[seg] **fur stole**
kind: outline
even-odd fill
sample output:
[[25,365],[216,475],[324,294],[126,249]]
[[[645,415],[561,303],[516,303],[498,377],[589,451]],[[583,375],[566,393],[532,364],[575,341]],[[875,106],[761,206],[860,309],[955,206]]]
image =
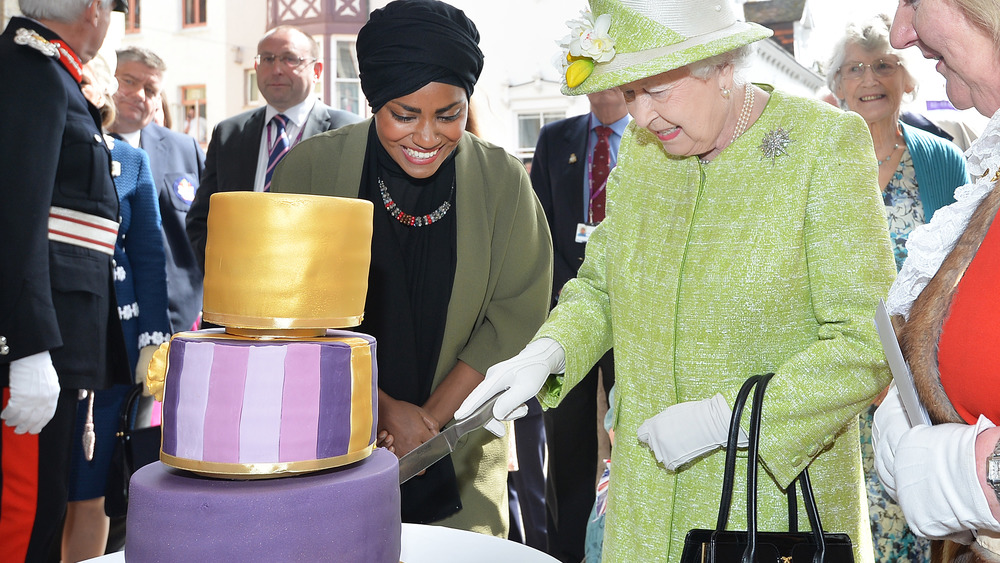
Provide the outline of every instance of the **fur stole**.
[[[1000,207],[1000,187],[995,187],[982,201],[971,217],[965,230],[941,265],[937,273],[913,303],[908,322],[900,316],[894,316],[893,321],[903,354],[910,366],[919,395],[934,423],[965,423],[948,398],[941,383],[937,360],[938,342],[954,296],[954,290],[972,261]],[[978,563],[1000,563],[1000,555],[992,553],[977,544],[963,545],[948,541],[932,541],[931,562]]]

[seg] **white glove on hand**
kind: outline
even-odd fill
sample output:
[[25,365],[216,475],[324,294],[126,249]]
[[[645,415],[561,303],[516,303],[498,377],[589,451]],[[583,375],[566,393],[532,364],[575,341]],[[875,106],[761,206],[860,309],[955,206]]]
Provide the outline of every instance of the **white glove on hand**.
[[54,415],[60,391],[59,381],[48,350],[21,359],[12,361],[9,367],[9,378],[10,400],[0,415],[7,425],[14,428],[15,434],[38,434]]
[[892,385],[883,401],[876,410],[873,420],[872,435],[872,443],[875,456],[874,465],[877,474],[884,488],[895,501],[897,499],[896,484],[894,473],[895,455],[900,439],[910,428],[897,387]]
[[942,424],[933,426],[919,425],[902,434],[895,451],[894,474],[899,504],[911,529],[919,536],[936,539],[948,539],[962,543],[970,543],[974,540],[973,531],[982,530],[1000,532],[1000,524],[993,516],[977,475],[975,456],[976,435],[994,425],[981,415],[976,425],[954,424]]
[[[658,461],[671,471],[690,461],[727,444],[730,423],[732,412],[722,395],[718,393],[710,399],[684,402],[671,406],[655,416],[646,420],[638,429],[637,434],[638,439],[649,446]],[[740,428],[739,446],[744,447],[748,446],[748,435]]]
[[147,377],[148,367],[153,355],[160,346],[155,345],[150,345],[142,347],[139,351],[139,354],[135,371],[135,383],[142,384],[144,389],[144,395],[149,396],[152,394],[147,383]]
[[504,435],[506,427],[498,420],[513,420],[524,416],[527,412],[527,407],[524,403],[537,394],[550,374],[562,373],[565,369],[565,354],[559,343],[550,338],[541,338],[530,343],[516,356],[492,366],[487,370],[484,380],[470,394],[455,413],[455,419],[462,419],[469,416],[484,403],[499,392],[506,390],[496,401],[493,408],[493,416],[497,419],[487,424],[486,428],[499,437]]

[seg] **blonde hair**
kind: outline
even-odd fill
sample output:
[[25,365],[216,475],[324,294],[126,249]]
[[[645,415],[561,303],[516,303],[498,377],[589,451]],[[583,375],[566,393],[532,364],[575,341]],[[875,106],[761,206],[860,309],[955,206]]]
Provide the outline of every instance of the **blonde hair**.
[[971,24],[979,28],[992,37],[995,47],[1000,48],[1000,10],[997,9],[997,4],[995,0],[946,0],[950,2],[964,14]]

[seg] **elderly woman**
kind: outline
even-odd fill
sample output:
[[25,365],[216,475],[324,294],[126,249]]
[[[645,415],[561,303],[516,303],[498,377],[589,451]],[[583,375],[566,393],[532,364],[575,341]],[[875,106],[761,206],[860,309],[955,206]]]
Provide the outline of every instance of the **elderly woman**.
[[890,38],[897,49],[916,45],[925,57],[937,60],[936,68],[945,78],[948,98],[959,109],[975,108],[981,115],[992,116],[982,135],[966,152],[972,182],[955,191],[956,203],[940,209],[929,223],[915,229],[908,240],[909,256],[890,291],[887,302],[905,356],[911,368],[919,396],[934,424],[910,427],[897,393],[892,389],[875,414],[873,436],[878,474],[888,491],[896,497],[912,530],[922,536],[954,541],[936,544],[934,560],[1000,560],[1000,443],[1000,429],[994,426],[1000,419],[1000,371],[997,367],[1000,350],[996,319],[1000,304],[996,284],[1000,245],[994,219],[1000,206],[1000,190],[993,189],[1000,178],[1000,81],[1000,10],[996,3],[979,0],[924,0],[899,3]]
[[859,113],[869,126],[879,167],[879,184],[882,188],[896,263],[898,271],[906,257],[906,239],[911,230],[931,218],[937,209],[954,201],[954,190],[968,181],[964,157],[956,145],[900,121],[900,108],[904,97],[914,95],[918,85],[907,67],[907,59],[902,52],[893,48],[889,41],[890,20],[884,14],[866,21],[849,25],[844,36],[835,47],[828,68],[827,84],[843,108]]
[[[402,456],[443,428],[489,366],[519,351],[546,317],[551,284],[552,252],[547,224],[524,167],[512,155],[465,132],[470,97],[483,65],[476,27],[459,9],[435,0],[395,1],[373,12],[358,36],[357,48],[362,88],[372,108],[373,119],[305,140],[289,153],[275,172],[271,191],[308,193],[367,199],[376,204],[369,288],[361,331],[377,337],[379,373],[378,421],[381,442]],[[507,537],[507,442],[481,429],[453,454],[402,486],[403,519],[408,522],[429,522]]]
[[[731,403],[748,375],[776,372],[767,393],[760,453],[766,470],[759,486],[761,529],[788,529],[785,489],[808,466],[826,528],[851,535],[857,562],[873,561],[859,447],[858,416],[890,379],[871,318],[894,275],[870,136],[861,118],[816,100],[802,99],[741,80],[735,71],[749,44],[770,34],[758,25],[739,22],[727,4],[694,0],[647,0],[625,4],[612,0],[596,0],[568,38],[570,63],[565,93],[584,94],[618,86],[634,119],[623,138],[617,164],[607,184],[607,216],[590,237],[584,263],[532,343],[515,357],[490,368],[485,379],[456,414],[461,416],[498,391],[509,389],[493,406],[497,418],[517,417],[520,404],[537,393],[543,404],[553,408],[612,345],[616,355],[615,437],[604,546],[606,561],[679,561],[687,530],[714,527],[718,511]],[[730,521],[734,528],[744,527],[738,505]]]

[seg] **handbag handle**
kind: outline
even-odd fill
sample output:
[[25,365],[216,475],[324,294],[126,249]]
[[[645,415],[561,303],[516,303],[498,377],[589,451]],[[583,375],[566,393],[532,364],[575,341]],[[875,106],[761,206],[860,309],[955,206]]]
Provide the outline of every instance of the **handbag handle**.
[[[742,558],[742,563],[754,563],[756,555],[757,525],[757,495],[758,473],[757,466],[763,399],[766,387],[774,373],[752,376],[745,381],[739,392],[733,407],[728,440],[722,496],[716,531],[723,531],[727,523],[732,500],[734,475],[739,435],[739,426],[744,406],[751,389],[755,386],[751,412],[747,468],[747,524],[748,536],[747,545]],[[813,559],[814,563],[822,563],[825,556],[825,542],[820,519],[807,470],[804,470],[790,485],[787,493],[789,505],[789,530],[797,529],[796,501],[794,488],[797,482],[802,488],[803,501],[817,546]]]
[[124,398],[122,406],[119,412],[119,424],[118,437],[126,435],[133,427],[132,413],[138,400],[142,396],[143,388],[143,384],[134,384]]

